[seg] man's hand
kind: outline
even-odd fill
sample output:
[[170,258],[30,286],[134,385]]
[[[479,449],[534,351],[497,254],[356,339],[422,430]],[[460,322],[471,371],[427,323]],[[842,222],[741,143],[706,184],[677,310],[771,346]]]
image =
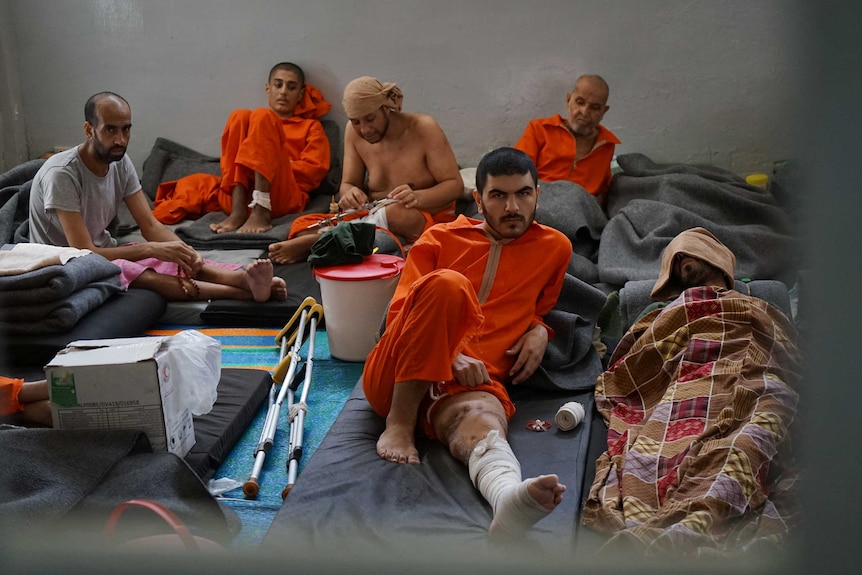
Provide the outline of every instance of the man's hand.
[[401,203],[405,208],[418,209],[419,207],[419,199],[415,189],[413,189],[411,184],[404,184],[396,187],[389,193],[387,197]]
[[149,246],[154,257],[161,260],[177,263],[187,276],[191,277],[195,277],[203,265],[203,258],[192,248],[184,242],[179,241],[155,242],[150,242]]
[[464,385],[472,387],[491,382],[486,366],[481,360],[459,353],[453,362],[452,369],[455,380]]
[[548,341],[548,331],[543,325],[537,324],[523,335],[512,348],[506,351],[507,355],[516,355],[516,359],[509,373],[513,386],[521,383],[531,376],[541,363]]
[[360,188],[353,186],[347,190],[340,192],[339,207],[343,210],[360,209],[369,201],[368,197]]

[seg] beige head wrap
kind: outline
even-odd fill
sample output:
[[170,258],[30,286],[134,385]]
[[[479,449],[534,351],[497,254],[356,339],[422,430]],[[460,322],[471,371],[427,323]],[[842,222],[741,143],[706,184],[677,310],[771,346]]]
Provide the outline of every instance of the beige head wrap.
[[732,289],[734,285],[733,277],[736,260],[735,255],[712,234],[704,228],[697,227],[681,232],[671,241],[662,253],[661,268],[659,276],[651,292],[652,299],[656,301],[662,301],[678,295],[681,291],[672,279],[674,257],[678,254],[683,254],[700,259],[722,271],[724,275],[727,288]]
[[403,97],[401,90],[393,83],[382,83],[374,77],[364,76],[352,80],[345,88],[342,102],[348,118],[358,118],[374,112],[380,107],[385,106],[400,111]]

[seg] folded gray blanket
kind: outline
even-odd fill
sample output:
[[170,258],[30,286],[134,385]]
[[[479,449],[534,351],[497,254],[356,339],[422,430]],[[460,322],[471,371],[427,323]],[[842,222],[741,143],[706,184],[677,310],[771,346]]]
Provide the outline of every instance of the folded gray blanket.
[[90,283],[85,287],[59,300],[37,304],[0,307],[0,328],[6,335],[21,334],[43,334],[63,332],[72,328],[85,315],[102,304],[111,296],[122,291],[118,277]]
[[210,224],[220,222],[228,216],[222,212],[215,212],[206,214],[200,218],[188,224],[177,227],[175,231],[178,237],[190,245],[198,249],[214,250],[223,249],[254,249],[267,250],[269,245],[286,239],[291,225],[295,219],[304,214],[315,213],[326,213],[329,209],[330,197],[319,195],[312,195],[303,213],[291,214],[272,220],[272,229],[264,233],[254,234],[231,232],[221,234],[213,232],[210,228]]
[[[64,265],[52,265],[21,274],[10,276],[0,276],[0,289],[4,306],[25,306],[42,304],[60,300],[85,287],[92,282],[116,279],[120,273],[120,268],[99,254],[92,253],[85,256],[73,258]],[[119,286],[119,281],[112,282]]]
[[779,279],[792,284],[792,278],[801,265],[801,242],[795,235],[794,227],[788,215],[766,190],[747,185],[739,176],[717,168],[686,165],[657,165],[641,154],[621,155],[618,160],[624,172],[615,176],[609,193],[608,210],[610,219],[601,236],[598,260],[599,278],[606,284],[622,287],[627,281],[656,278],[662,250],[681,231],[698,226],[708,229],[737,256],[736,278]]
[[598,376],[602,371],[601,361],[593,345],[593,335],[598,314],[607,298],[603,292],[573,276],[567,274],[557,303],[552,311],[547,314],[544,320],[556,333],[555,337],[549,340],[541,365],[534,375],[522,385],[541,389],[578,390],[588,390],[594,387]]

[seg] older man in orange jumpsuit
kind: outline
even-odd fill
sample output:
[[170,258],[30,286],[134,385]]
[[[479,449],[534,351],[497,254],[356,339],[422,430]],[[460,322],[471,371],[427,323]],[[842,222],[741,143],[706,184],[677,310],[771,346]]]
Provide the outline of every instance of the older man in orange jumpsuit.
[[[531,376],[540,364],[551,332],[541,319],[556,304],[573,248],[564,234],[533,222],[539,194],[535,166],[523,152],[503,147],[484,156],[477,169],[475,199],[484,221],[463,217],[427,229],[411,249],[388,313],[386,330],[366,361],[363,376],[364,393],[374,410],[386,419],[386,428],[376,444],[379,456],[391,462],[415,464],[420,463],[413,436],[417,423],[428,437],[444,442],[454,457],[467,465],[472,481],[494,510],[491,536],[520,535],[557,506],[565,489],[556,475],[543,475],[522,481],[519,464],[506,439],[507,423],[515,410],[504,385],[517,385]],[[524,273],[532,261],[541,263]]]
[[222,136],[221,149],[221,178],[207,174],[196,174],[160,185],[155,202],[154,215],[164,223],[175,223],[186,217],[221,210],[230,215],[222,221],[211,225],[212,230],[220,233],[234,231],[245,233],[259,233],[270,229],[272,219],[303,210],[308,200],[308,193],[319,186],[330,167],[330,146],[319,119],[332,108],[319,90],[305,82],[304,71],[294,63],[282,62],[272,68],[265,87],[269,108],[235,110],[228,119]]
[[557,115],[547,118],[541,118],[530,121],[522,136],[515,146],[529,155],[537,166],[539,179],[545,181],[568,180],[578,184],[594,195],[603,207],[606,202],[606,195],[611,178],[611,163],[616,145],[620,140],[600,123],[608,109],[607,103],[609,88],[604,79],[597,75],[583,75],[577,79],[574,90],[566,95],[567,118]]

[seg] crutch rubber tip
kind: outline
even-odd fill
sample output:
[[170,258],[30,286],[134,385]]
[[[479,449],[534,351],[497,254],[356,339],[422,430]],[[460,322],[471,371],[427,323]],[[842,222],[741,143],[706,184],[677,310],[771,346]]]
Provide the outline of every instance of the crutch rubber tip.
[[242,490],[244,494],[247,498],[256,498],[259,492],[259,484],[257,480],[251,479],[244,483]]
[[287,485],[283,490],[281,495],[283,500],[284,499],[285,499],[290,492],[293,486],[294,485]]

